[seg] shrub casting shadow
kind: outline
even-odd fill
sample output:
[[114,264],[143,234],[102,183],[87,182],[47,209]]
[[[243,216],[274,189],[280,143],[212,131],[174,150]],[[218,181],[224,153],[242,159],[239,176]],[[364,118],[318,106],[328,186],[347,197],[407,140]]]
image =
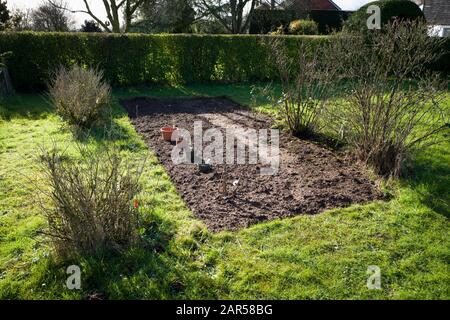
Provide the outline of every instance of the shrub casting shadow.
[[40,96],[39,99],[32,99],[26,96],[24,97],[16,95],[0,100],[0,119],[2,118],[7,121],[15,119],[20,119],[37,120],[46,118],[48,115],[55,114],[55,110],[51,104],[47,102],[44,96]]
[[[141,245],[121,252],[114,250],[104,250],[91,254],[84,254],[63,263],[52,261],[48,266],[48,270],[39,281],[46,284],[54,283],[54,288],[60,287],[61,283],[65,284],[66,275],[65,271],[66,267],[72,264],[79,265],[81,269],[81,298],[93,300],[116,299],[179,299],[186,298],[189,288],[194,286],[194,282],[199,279],[195,276],[191,276],[190,270],[185,268],[189,263],[190,255],[183,250],[178,250],[179,244],[175,242],[175,227],[171,221],[165,220],[153,213],[143,225],[144,230],[141,234]],[[64,294],[65,289],[57,292]],[[44,287],[41,293],[46,294]],[[54,277],[55,273],[61,276]]]
[[449,192],[450,168],[449,164],[445,161],[444,157],[440,158],[438,154],[434,154],[433,162],[431,164],[428,157],[416,157],[412,163],[412,167],[408,175],[404,180],[412,189],[420,195],[420,199],[423,204],[442,215],[450,219],[450,205],[448,200],[450,196]]

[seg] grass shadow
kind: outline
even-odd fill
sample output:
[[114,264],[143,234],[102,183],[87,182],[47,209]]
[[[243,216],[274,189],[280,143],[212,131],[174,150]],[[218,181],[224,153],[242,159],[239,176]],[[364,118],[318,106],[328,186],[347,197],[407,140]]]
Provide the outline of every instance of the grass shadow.
[[0,100],[0,119],[8,120],[18,119],[39,120],[47,117],[47,116],[55,113],[54,109],[51,105],[46,99],[44,95],[28,94],[17,94],[10,97]]
[[415,154],[412,163],[409,175],[403,181],[418,194],[422,203],[438,213],[450,219],[450,166],[448,162],[449,156],[450,144],[448,141],[442,144],[434,146],[426,150],[421,150]]
[[92,142],[99,143],[114,143],[119,146],[121,150],[136,151],[140,147],[137,143],[136,134],[131,126],[123,119],[128,119],[128,115],[126,111],[117,101],[113,101],[109,114],[103,122],[89,129],[81,129],[79,130],[75,129],[73,136],[79,142],[85,144]]
[[[52,258],[42,263],[42,271],[36,279],[37,283],[46,283],[45,287],[41,287],[40,294],[48,298],[50,294],[55,295],[49,298],[59,299],[65,297],[95,300],[114,299],[185,299],[197,293],[189,291],[202,283],[204,284],[204,293],[207,298],[214,298],[214,281],[205,274],[201,274],[195,264],[195,258],[198,254],[196,247],[186,248],[177,238],[174,223],[155,214],[150,214],[146,216],[141,229],[141,240],[140,245],[123,251],[102,250],[92,254],[84,254],[66,261],[57,261]],[[69,265],[78,265],[81,270],[81,290],[69,290],[64,286],[61,290],[61,284],[65,284],[68,276],[65,272]]]
[[101,124],[93,127],[89,129],[73,129],[74,136],[78,142],[86,143],[92,140],[99,142],[115,142],[123,140],[128,142],[132,137],[132,135],[128,129],[123,125],[117,122],[117,119],[109,119]]
[[318,132],[314,132],[308,134],[304,136],[296,136],[296,138],[309,141],[313,143],[321,146],[325,148],[333,151],[337,151],[342,150],[345,145],[343,142],[336,138],[330,135]]

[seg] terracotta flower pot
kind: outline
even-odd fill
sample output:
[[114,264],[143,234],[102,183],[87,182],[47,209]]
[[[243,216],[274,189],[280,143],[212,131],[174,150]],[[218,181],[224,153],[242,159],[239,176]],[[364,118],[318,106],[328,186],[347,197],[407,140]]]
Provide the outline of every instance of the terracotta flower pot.
[[173,132],[177,130],[177,128],[175,127],[165,126],[167,127],[162,127],[160,130],[162,134],[162,138],[166,141],[170,141],[172,140],[172,136]]

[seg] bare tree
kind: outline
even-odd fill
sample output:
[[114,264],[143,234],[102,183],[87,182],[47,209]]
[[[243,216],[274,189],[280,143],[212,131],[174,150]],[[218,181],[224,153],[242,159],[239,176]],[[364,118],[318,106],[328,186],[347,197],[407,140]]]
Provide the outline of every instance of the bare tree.
[[[135,14],[138,9],[146,0],[102,0],[106,13],[108,21],[103,21],[94,14],[91,8],[88,0],[83,0],[85,9],[75,10],[70,10],[67,8],[62,8],[73,13],[84,13],[90,16],[106,31],[115,33],[128,32],[130,25]],[[61,8],[55,0],[48,0],[52,5],[58,8]],[[121,24],[122,16],[124,21],[122,27]]]
[[167,32],[174,33],[189,32],[191,25],[196,19],[196,12],[193,7],[192,0],[147,0],[139,9],[138,15],[140,19],[140,21],[133,25],[133,30],[137,30],[140,32],[147,32],[151,33],[156,32]]
[[31,9],[22,10],[18,9],[13,9],[11,14],[10,25],[10,29],[15,31],[32,30],[32,14],[33,10]]
[[258,1],[256,0],[198,0],[196,5],[199,10],[212,16],[226,28],[230,33],[239,34],[246,32],[249,24],[252,13]]
[[53,6],[52,4],[43,2],[38,8],[31,13],[31,18],[34,30],[39,31],[45,31],[49,32],[58,31],[65,32],[70,30],[74,23],[72,18],[66,11],[67,3],[61,0],[58,0],[58,6]]
[[277,10],[284,9],[293,10],[304,15],[306,18],[308,9],[310,6],[310,0],[298,0],[294,1],[274,0],[194,0],[197,13],[206,16],[211,16],[227,29],[228,32],[235,34],[240,34],[246,32],[252,19],[255,18],[253,14],[254,10],[259,6],[263,6],[266,10]]
[[7,2],[5,1],[0,0],[0,31],[1,31],[5,30],[10,19],[10,12],[7,6]]

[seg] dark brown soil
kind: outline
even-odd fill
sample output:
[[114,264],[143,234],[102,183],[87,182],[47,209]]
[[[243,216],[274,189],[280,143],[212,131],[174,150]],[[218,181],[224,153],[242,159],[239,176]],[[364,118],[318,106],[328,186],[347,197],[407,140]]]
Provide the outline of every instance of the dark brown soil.
[[[172,144],[162,140],[159,130],[162,126],[172,125],[192,131],[194,120],[203,120],[203,130],[212,127],[224,128],[233,125],[258,129],[271,127],[272,119],[265,115],[251,112],[228,99],[216,98],[165,99],[138,98],[120,101],[126,109],[138,133],[142,135],[150,148],[154,150],[175,184],[178,191],[194,214],[205,222],[209,229],[214,231],[239,229],[263,221],[303,214],[315,214],[331,208],[344,207],[354,203],[363,203],[380,198],[380,193],[374,183],[368,179],[366,171],[344,153],[329,150],[319,145],[293,137],[286,133],[280,133],[280,167],[277,175],[259,175],[260,165],[227,165],[227,187],[228,195],[224,195],[222,179],[223,165],[214,166],[214,170],[209,173],[200,173],[196,165],[192,164],[174,165],[171,159]],[[233,181],[238,180],[237,189],[233,195]]]

